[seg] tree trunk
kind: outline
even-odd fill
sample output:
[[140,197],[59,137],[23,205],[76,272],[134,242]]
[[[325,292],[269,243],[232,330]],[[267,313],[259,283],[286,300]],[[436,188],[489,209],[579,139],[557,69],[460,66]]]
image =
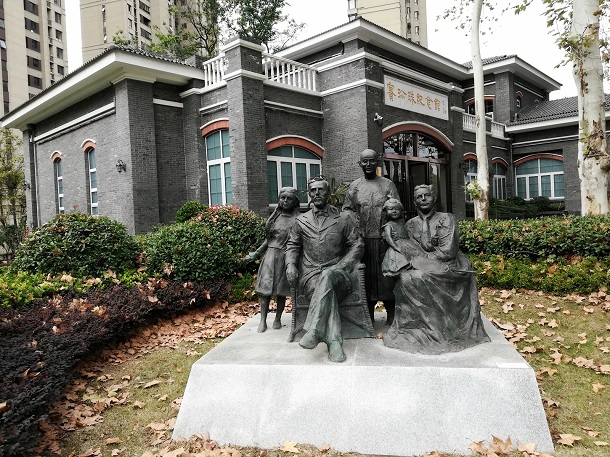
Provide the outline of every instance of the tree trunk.
[[483,4],[483,0],[474,0],[471,35],[471,47],[474,82],[475,108],[476,136],[477,176],[477,181],[476,192],[472,193],[474,204],[474,209],[475,219],[487,220],[489,207],[489,170],[486,139],[486,132],[484,87],[483,68],[480,47],[480,36],[479,29]]
[[609,210],[608,197],[608,184],[610,164],[605,133],[606,129],[603,84],[603,71],[600,53],[599,32],[599,0],[573,0],[573,19],[569,45],[574,67],[574,79],[577,87],[579,118],[578,166],[581,196],[581,215],[607,214]]

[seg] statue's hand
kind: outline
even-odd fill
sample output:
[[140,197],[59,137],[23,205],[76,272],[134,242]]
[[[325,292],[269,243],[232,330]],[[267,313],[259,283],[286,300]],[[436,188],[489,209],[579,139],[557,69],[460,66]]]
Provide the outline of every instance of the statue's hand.
[[243,260],[247,262],[249,262],[255,260],[258,256],[255,250],[254,252],[250,252],[249,254],[245,256]]
[[298,276],[298,271],[295,265],[293,264],[288,264],[286,270],[286,275],[289,282],[292,287],[295,287],[296,285],[297,280]]
[[352,272],[355,266],[356,262],[352,260],[348,261],[342,261],[335,265],[338,267],[348,272]]

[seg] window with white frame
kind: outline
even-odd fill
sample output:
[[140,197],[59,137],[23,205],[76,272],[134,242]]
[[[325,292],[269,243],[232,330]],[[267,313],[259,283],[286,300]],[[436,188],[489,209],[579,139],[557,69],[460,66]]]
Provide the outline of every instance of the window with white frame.
[[540,196],[547,197],[551,199],[559,199],[564,197],[564,181],[563,162],[559,160],[547,158],[540,158],[527,161],[515,167],[517,190],[517,196],[527,200]]
[[273,149],[268,152],[268,169],[269,201],[272,206],[278,204],[278,191],[283,187],[289,186],[297,188],[299,192],[299,198],[302,206],[306,206],[308,201],[307,190],[307,184],[308,180],[321,174],[321,162],[319,157],[313,153],[299,146],[293,146],[287,145]]
[[61,159],[57,158],[54,162],[54,169],[56,188],[56,198],[57,214],[64,214],[64,198],[63,177],[62,164]]
[[[486,117],[491,117],[493,120],[493,112],[494,110],[493,105],[494,101],[490,98],[486,98],[484,101],[485,108],[485,113]],[[475,101],[473,100],[466,105],[466,110],[467,114],[475,115]]]
[[88,173],[89,197],[89,210],[90,214],[95,215],[99,215],[98,206],[99,203],[98,198],[97,179],[96,156],[96,152],[94,148],[92,148],[87,150],[86,154],[87,158]]
[[477,181],[477,177],[478,165],[476,160],[472,159],[466,159],[465,162],[465,168],[464,166],[465,171],[464,180],[465,196],[466,202],[473,203],[473,198],[471,194],[467,191],[467,187],[469,183],[473,183]]
[[224,129],[215,132],[205,137],[205,142],[207,162],[209,201],[209,205],[224,205],[232,203],[232,183],[230,157],[229,134],[228,129]]
[[495,163],[491,165],[491,172],[493,177],[492,186],[492,194],[493,198],[500,200],[506,200],[507,196],[506,191],[506,167],[499,163]]

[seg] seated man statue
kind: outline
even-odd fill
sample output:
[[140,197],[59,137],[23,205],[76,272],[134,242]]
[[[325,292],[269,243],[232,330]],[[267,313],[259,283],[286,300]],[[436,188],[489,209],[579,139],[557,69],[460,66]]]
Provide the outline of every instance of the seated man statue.
[[458,351],[490,340],[483,327],[475,277],[470,261],[459,249],[458,221],[452,214],[439,212],[435,209],[437,198],[433,186],[421,185],[414,189],[414,200],[418,215],[406,222],[406,233],[400,242],[391,244],[398,246],[404,258],[399,271],[393,273],[397,280],[394,290],[396,301],[396,310],[393,324],[383,337],[384,345],[408,352],[435,354]]
[[298,216],[291,229],[286,248],[286,265],[287,278],[299,295],[304,294],[310,304],[304,327],[306,332],[298,342],[303,348],[313,349],[322,341],[328,345],[329,359],[334,362],[343,362],[346,358],[342,346],[341,321],[339,313],[339,303],[356,287],[357,281],[353,269],[362,257],[364,248],[355,225],[350,217],[329,204],[330,190],[328,182],[322,179],[311,181],[308,186],[309,195],[314,207],[311,211]]

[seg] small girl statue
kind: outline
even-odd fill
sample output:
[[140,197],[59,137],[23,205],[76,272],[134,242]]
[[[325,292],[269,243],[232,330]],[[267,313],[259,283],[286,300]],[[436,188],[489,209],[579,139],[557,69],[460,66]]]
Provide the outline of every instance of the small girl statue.
[[261,320],[257,331],[261,333],[267,330],[266,320],[269,309],[270,300],[272,296],[277,296],[277,310],[273,325],[274,329],[281,329],[281,316],[285,306],[286,296],[290,295],[290,285],[286,277],[285,254],[285,248],[291,228],[299,212],[300,203],[297,189],[293,187],[282,187],[279,192],[278,205],[267,221],[266,226],[266,240],[257,250],[248,254],[244,260],[251,261],[266,253],[259,267],[255,289],[261,298],[260,308]]
[[389,246],[382,262],[382,271],[384,276],[395,277],[399,275],[399,271],[404,268],[410,266],[410,261],[407,254],[408,250],[406,246],[407,245],[408,233],[406,229],[404,217],[404,207],[398,199],[390,198],[384,204],[382,210],[388,222],[382,227],[383,231],[383,237]]

